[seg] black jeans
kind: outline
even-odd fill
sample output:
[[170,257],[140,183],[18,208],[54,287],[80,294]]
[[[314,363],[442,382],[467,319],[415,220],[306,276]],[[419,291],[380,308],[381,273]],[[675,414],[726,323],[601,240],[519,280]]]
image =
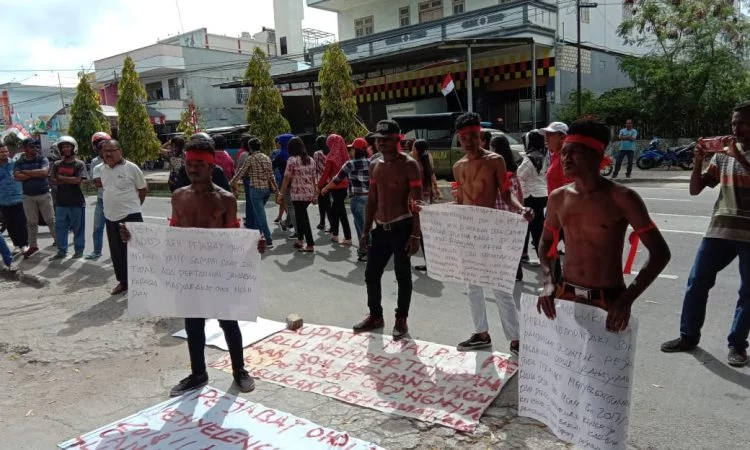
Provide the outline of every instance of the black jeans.
[[328,218],[329,224],[332,223],[331,216],[331,198],[330,194],[318,196],[318,207],[320,218],[319,225],[325,229],[326,218]]
[[632,171],[634,155],[635,151],[631,150],[620,150],[618,153],[614,170],[613,177],[618,176],[623,160],[623,159],[627,157],[628,161],[626,176],[630,178]]
[[[191,364],[191,370],[194,375],[201,375],[206,373],[206,369],[204,349],[206,340],[205,331],[205,318],[185,318],[185,327]],[[233,372],[236,373],[244,368],[244,361],[242,335],[237,321],[233,320],[219,320],[220,327],[222,328],[229,351],[232,364]]]
[[378,224],[371,234],[371,241],[365,273],[370,315],[374,317],[383,317],[381,280],[385,268],[393,255],[394,261],[394,268],[398,286],[398,292],[396,316],[406,318],[408,314],[412,295],[412,278],[410,260],[406,247],[412,233],[413,218],[409,218],[384,226]]
[[343,229],[344,239],[351,240],[351,230],[346,209],[345,202],[347,195],[347,188],[343,189],[334,189],[330,190],[333,199],[333,203],[331,209],[331,213],[329,219],[331,223],[331,234],[334,236],[338,236],[339,232],[339,222]]
[[534,219],[529,224],[523,250],[524,255],[528,254],[529,237],[531,237],[532,245],[535,251],[535,254],[538,254],[538,248],[542,233],[543,233],[543,226],[545,218],[544,213],[547,203],[547,197],[534,197],[530,196],[524,199],[524,206],[531,208],[534,213]]
[[126,216],[123,220],[115,221],[105,220],[105,225],[108,242],[110,250],[111,259],[113,264],[116,278],[118,282],[126,286],[128,285],[127,247],[127,244],[121,241],[119,224],[129,222],[143,222],[143,218],[140,212]]
[[17,204],[9,206],[0,206],[0,212],[2,215],[6,224],[8,233],[15,247],[21,247],[28,246],[28,234],[26,218],[22,202]]
[[298,240],[305,239],[308,246],[314,246],[314,241],[312,233],[311,226],[307,209],[310,203],[307,201],[292,201],[297,223],[297,227],[295,230]]

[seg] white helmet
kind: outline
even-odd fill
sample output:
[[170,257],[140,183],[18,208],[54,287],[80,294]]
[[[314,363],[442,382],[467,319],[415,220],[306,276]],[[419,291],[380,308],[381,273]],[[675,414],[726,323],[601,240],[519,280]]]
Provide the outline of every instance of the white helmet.
[[73,155],[77,154],[78,146],[77,147],[77,142],[72,136],[64,135],[66,136],[61,136],[60,138],[55,145],[60,151],[60,145],[64,143],[72,144],[73,148]]

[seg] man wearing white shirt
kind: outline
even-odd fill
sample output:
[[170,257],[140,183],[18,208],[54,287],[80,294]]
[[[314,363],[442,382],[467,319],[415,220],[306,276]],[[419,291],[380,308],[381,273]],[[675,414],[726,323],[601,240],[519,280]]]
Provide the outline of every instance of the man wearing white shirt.
[[147,183],[141,170],[137,165],[124,159],[120,144],[115,140],[109,140],[102,143],[100,148],[104,164],[100,165],[101,169],[100,179],[104,190],[103,201],[106,231],[112,260],[118,285],[112,290],[111,294],[116,295],[126,292],[128,288],[127,257],[127,244],[120,239],[120,224],[127,222],[143,222],[141,206],[145,199],[147,191]]

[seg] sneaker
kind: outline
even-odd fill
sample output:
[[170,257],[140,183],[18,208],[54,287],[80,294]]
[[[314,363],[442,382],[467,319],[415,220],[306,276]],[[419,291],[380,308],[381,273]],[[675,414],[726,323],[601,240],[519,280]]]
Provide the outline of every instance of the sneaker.
[[521,263],[528,263],[530,262],[530,258],[528,254],[523,254],[520,259]]
[[293,239],[297,240],[298,238],[298,236],[296,232],[291,233],[288,237],[288,239]]
[[203,374],[199,375],[192,374],[182,380],[175,386],[170,390],[170,397],[177,397],[181,396],[186,393],[194,390],[202,388],[208,384],[208,373]]
[[396,317],[394,327],[392,331],[392,336],[396,339],[400,338],[408,333],[407,317]]
[[282,232],[286,232],[288,229],[289,228],[285,223],[281,222],[280,221],[279,225],[282,231]]
[[512,340],[510,344],[510,351],[512,355],[518,356],[519,354],[520,344],[518,340]]
[[48,259],[48,261],[56,261],[61,260],[67,257],[67,255],[66,253],[58,252],[57,253]]
[[29,247],[25,253],[24,254],[24,259],[26,259],[30,257],[39,251],[39,248],[37,247]]
[[83,252],[75,252],[73,256],[71,257],[74,259],[79,259],[83,257]]
[[378,330],[384,328],[384,322],[383,317],[375,317],[368,314],[364,320],[358,323],[353,326],[353,332],[356,333]]
[[427,269],[426,265],[419,265],[414,267],[416,271],[423,271],[423,272],[427,271]]
[[234,381],[240,392],[247,393],[252,392],[255,388],[255,381],[244,368],[242,370],[233,374]]
[[268,243],[265,245],[265,249],[268,250],[272,249],[274,248],[274,244],[272,243]]
[[727,362],[730,366],[737,367],[741,367],[745,366],[748,360],[747,352],[745,349],[741,349],[734,347],[730,347],[729,352],[727,358]]
[[87,260],[95,260],[99,259],[102,255],[101,253],[94,253],[96,252],[86,255],[85,258]]
[[474,333],[468,340],[462,342],[457,345],[457,350],[462,351],[466,351],[483,349],[492,347],[491,339],[488,333]]
[[682,337],[666,342],[661,345],[661,351],[668,353],[681,352],[685,352],[690,351],[697,347],[697,343],[684,338],[685,337]]
[[2,270],[9,273],[14,273],[18,271],[18,267],[13,264],[8,264],[10,265],[5,265]]
[[359,255],[357,261],[360,262],[366,262],[368,261],[368,257],[365,253],[365,255]]

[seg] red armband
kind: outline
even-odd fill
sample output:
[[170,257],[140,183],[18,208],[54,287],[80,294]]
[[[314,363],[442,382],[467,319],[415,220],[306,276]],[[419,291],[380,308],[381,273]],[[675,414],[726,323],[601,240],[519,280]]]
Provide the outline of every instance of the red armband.
[[422,181],[420,180],[413,180],[409,182],[409,186],[413,188],[416,187],[422,187]]
[[409,208],[410,212],[414,215],[419,213],[419,208],[416,200],[412,199],[409,202]]
[[241,227],[241,223],[239,219],[236,219],[236,222],[230,227],[235,228],[239,228]]
[[553,237],[553,243],[546,256],[551,259],[559,257],[558,251],[558,247],[560,239],[560,230],[552,227],[545,221],[544,224],[544,229],[552,233]]
[[623,269],[623,274],[631,274],[633,265],[641,235],[651,230],[658,229],[653,221],[647,225],[631,232],[631,233],[628,239],[630,244],[630,250]]
[[177,225],[177,220],[171,217],[169,218],[167,218],[169,226],[173,226],[173,227]]
[[512,186],[512,182],[511,177],[512,179],[512,175],[510,172],[506,172],[506,176],[504,181],[502,181],[501,186],[501,193],[509,192]]

